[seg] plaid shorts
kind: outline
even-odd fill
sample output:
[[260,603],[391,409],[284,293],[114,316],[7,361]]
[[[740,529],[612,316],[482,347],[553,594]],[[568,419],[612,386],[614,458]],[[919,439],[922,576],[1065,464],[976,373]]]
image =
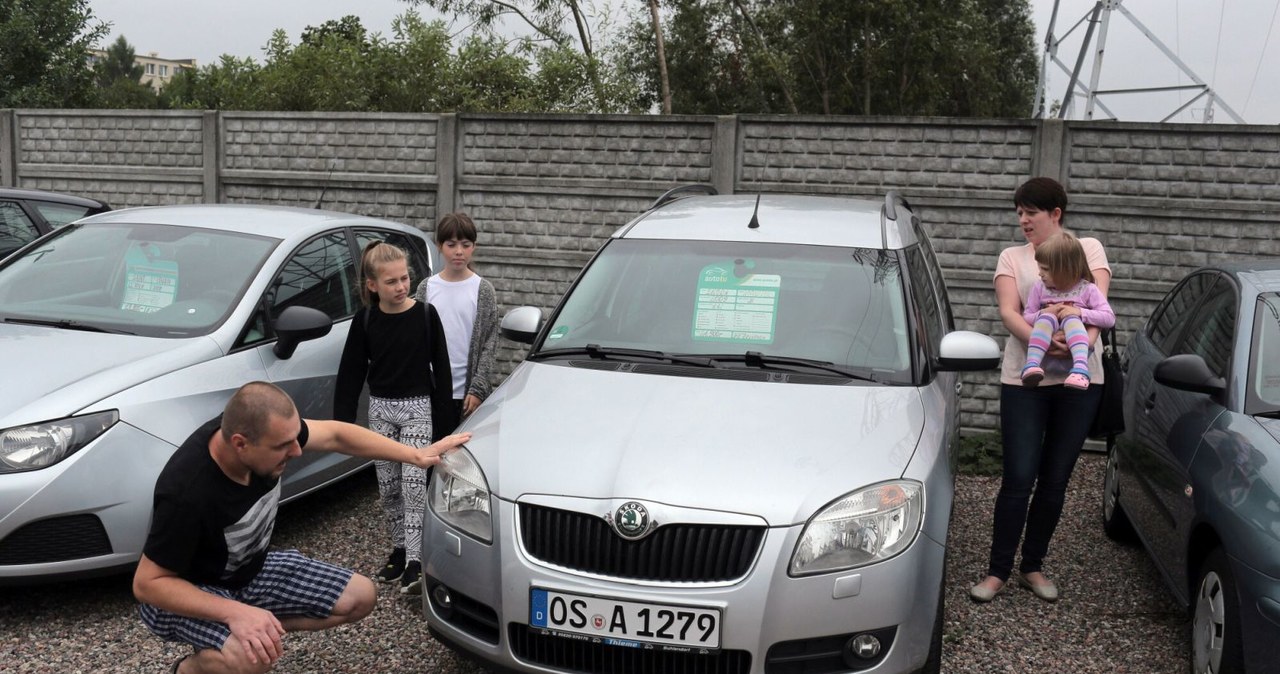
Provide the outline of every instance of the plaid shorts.
[[[247,586],[238,590],[209,585],[197,585],[203,591],[270,611],[278,617],[303,617],[321,619],[328,617],[353,574],[351,570],[308,558],[297,550],[268,552],[263,568]],[[139,611],[144,624],[156,635],[166,640],[190,644],[197,650],[210,648],[220,650],[231,633],[226,624],[178,615],[150,605],[142,604]]]

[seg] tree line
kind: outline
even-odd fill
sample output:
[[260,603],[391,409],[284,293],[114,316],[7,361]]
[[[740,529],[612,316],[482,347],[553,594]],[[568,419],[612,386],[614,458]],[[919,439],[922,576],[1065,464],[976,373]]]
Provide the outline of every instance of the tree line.
[[[87,0],[0,0],[0,107],[44,107],[413,112],[494,111],[502,112],[738,114],[753,113],[1020,117],[1029,115],[1038,67],[1028,0],[627,0],[621,12],[595,6],[591,0],[400,0],[410,6],[393,23],[390,35],[369,32],[354,15],[306,27],[296,43],[281,29],[268,36],[262,60],[224,55],[217,62],[178,71],[159,92],[144,84],[133,47],[122,35],[90,66],[87,55],[110,30],[93,16]],[[455,36],[444,21],[426,21],[415,7],[425,5],[469,29]]]

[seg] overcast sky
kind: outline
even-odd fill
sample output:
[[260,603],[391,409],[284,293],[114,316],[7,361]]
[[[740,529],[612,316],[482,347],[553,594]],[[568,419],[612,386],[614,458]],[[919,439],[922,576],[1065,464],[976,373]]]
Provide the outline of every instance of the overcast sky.
[[[201,64],[209,64],[224,54],[263,60],[263,48],[275,28],[283,28],[295,44],[304,28],[349,14],[357,14],[366,28],[390,37],[392,20],[411,7],[401,0],[223,0],[212,2],[174,2],[170,0],[89,0],[95,17],[112,24],[109,43],[122,33],[139,54],[154,52],[165,58],[195,58]],[[1280,17],[1276,17],[1280,0],[1122,0],[1125,7],[1249,124],[1280,124]],[[1119,11],[1112,13],[1098,90],[1187,85],[1194,83]],[[1160,121],[1193,96],[1194,91],[1103,95],[1100,100],[1123,121]],[[1060,0],[1056,33],[1059,38],[1094,6],[1093,0]],[[1032,0],[1038,49],[1043,49],[1045,33],[1055,0]],[[1074,65],[1087,26],[1083,23],[1062,43],[1057,56],[1069,68]],[[1049,100],[1064,100],[1068,76],[1055,65],[1049,64]],[[1198,122],[1204,119],[1203,98],[1171,121]],[[1090,53],[1080,74],[1085,85],[1089,82],[1093,60]],[[1232,118],[1218,107],[1213,121],[1230,123]],[[1083,116],[1084,100],[1078,99],[1075,118]],[[639,0],[611,0],[615,6]],[[430,10],[418,9],[424,17],[434,17]],[[1095,110],[1095,118],[1106,118],[1104,111]]]

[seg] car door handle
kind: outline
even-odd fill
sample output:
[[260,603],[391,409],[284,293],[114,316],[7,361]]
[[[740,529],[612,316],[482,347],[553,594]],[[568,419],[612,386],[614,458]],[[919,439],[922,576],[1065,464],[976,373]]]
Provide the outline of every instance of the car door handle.
[[1144,407],[1145,411],[1149,412],[1155,407],[1156,401],[1156,392],[1152,392],[1144,402]]

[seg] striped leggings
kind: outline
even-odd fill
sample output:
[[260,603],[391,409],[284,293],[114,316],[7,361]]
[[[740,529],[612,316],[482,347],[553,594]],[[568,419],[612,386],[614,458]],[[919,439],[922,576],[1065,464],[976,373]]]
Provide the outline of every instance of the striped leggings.
[[1038,315],[1032,329],[1027,348],[1027,358],[1025,367],[1040,366],[1052,339],[1052,335],[1060,328],[1064,331],[1066,341],[1071,353],[1072,361],[1070,372],[1089,376],[1088,360],[1089,340],[1085,325],[1079,316],[1069,316],[1061,321],[1052,313],[1045,312]]
[[[394,547],[405,548],[407,561],[421,561],[422,523],[426,501],[427,471],[409,464],[379,460],[375,464],[381,504],[390,524]],[[432,433],[431,402],[429,397],[391,399],[369,396],[369,428],[384,436],[413,447],[423,447],[430,444]]]

